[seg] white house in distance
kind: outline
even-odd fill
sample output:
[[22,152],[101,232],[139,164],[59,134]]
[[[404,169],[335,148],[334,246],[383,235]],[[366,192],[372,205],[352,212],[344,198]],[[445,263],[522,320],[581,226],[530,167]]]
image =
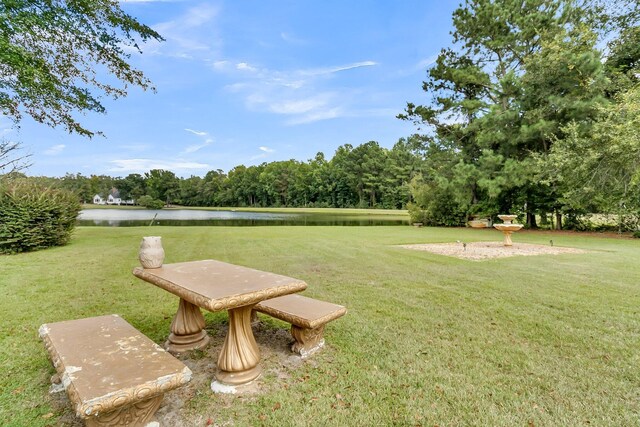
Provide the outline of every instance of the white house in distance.
[[113,204],[117,205],[121,205],[122,203],[122,201],[120,197],[114,197],[113,194],[109,194],[109,195],[106,202],[109,205],[113,205]]
[[135,201],[132,199],[123,201],[119,196],[119,192],[117,189],[113,188],[108,196],[105,200],[101,195],[97,194],[93,197],[93,204],[102,205],[134,205]]

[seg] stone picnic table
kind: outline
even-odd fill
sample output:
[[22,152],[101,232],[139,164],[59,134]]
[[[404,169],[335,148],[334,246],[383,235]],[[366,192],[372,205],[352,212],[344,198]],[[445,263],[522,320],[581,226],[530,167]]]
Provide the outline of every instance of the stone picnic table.
[[178,309],[171,325],[171,331],[166,346],[168,351],[175,353],[201,348],[207,345],[209,338],[204,328],[205,322],[199,307],[213,312],[228,310],[229,328],[217,362],[218,370],[216,378],[221,384],[240,385],[252,381],[261,374],[260,353],[251,328],[251,311],[258,302],[302,291],[307,288],[307,284],[302,280],[213,260],[202,260],[162,265],[160,268],[147,268],[137,267],[132,271],[135,276],[180,297]]

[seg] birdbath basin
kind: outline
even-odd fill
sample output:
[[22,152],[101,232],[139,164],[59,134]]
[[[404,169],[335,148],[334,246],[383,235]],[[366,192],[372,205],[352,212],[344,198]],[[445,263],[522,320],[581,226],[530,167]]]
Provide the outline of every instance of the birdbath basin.
[[505,224],[511,224],[513,220],[517,219],[517,215],[508,215],[504,214],[502,215],[498,215],[498,219],[499,217],[503,222]]
[[518,216],[514,215],[498,215],[499,218],[505,222],[502,224],[494,224],[493,226],[498,230],[503,232],[504,236],[504,240],[503,242],[504,246],[512,246],[511,234],[521,229],[524,226],[521,224],[512,224],[512,221]]

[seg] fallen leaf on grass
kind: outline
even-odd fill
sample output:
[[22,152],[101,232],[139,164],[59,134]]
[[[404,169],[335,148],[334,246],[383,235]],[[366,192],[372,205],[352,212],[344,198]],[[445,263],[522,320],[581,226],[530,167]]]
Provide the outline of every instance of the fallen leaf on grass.
[[54,416],[54,413],[50,412],[50,413],[45,414],[41,417],[44,419],[48,419]]
[[310,375],[305,375],[303,376],[298,378],[299,383],[300,382],[304,382],[307,381],[310,377]]
[[273,411],[279,410],[281,407],[281,403],[277,402],[273,407]]

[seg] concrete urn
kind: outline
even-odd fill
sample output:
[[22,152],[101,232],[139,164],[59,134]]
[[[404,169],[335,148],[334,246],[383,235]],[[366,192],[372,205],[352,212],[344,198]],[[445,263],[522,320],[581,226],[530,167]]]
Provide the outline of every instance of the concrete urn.
[[146,269],[158,268],[162,266],[165,255],[160,236],[150,236],[148,237],[143,237],[138,254],[141,265]]

